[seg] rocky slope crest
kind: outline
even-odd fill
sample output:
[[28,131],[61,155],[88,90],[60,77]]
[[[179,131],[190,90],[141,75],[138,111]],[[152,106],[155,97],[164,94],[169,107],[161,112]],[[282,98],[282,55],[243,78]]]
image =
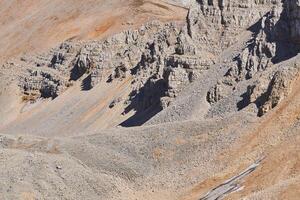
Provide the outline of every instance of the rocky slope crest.
[[[192,6],[189,12],[186,25],[171,23],[151,22],[136,30],[125,31],[101,41],[87,42],[77,42],[67,41],[49,52],[35,56],[24,56],[18,61],[9,62],[2,67],[6,69],[17,69],[21,71],[17,79],[20,89],[23,94],[22,99],[33,103],[40,98],[56,98],[76,81],[80,81],[84,90],[89,90],[101,82],[121,81],[125,79],[130,79],[131,87],[129,96],[123,98],[121,103],[127,106],[124,113],[134,110],[142,113],[147,110],[167,108],[180,91],[195,80],[213,65],[222,62],[219,55],[239,40],[241,32],[248,28],[252,35],[244,49],[233,58],[226,63],[228,69],[223,78],[219,78],[216,84],[207,91],[207,102],[213,105],[234,91],[238,83],[251,79],[281,61],[296,54],[299,47],[295,42],[299,35],[297,15],[299,8],[297,1],[285,1],[282,6],[280,1],[245,1],[241,2],[219,1],[199,1]],[[268,106],[259,105],[259,115],[266,112]],[[267,88],[261,88],[261,94],[268,94]],[[252,89],[248,89],[246,93],[251,93]],[[251,100],[256,102],[263,100]],[[252,88],[256,86],[248,86]],[[261,102],[257,104],[265,104]]]

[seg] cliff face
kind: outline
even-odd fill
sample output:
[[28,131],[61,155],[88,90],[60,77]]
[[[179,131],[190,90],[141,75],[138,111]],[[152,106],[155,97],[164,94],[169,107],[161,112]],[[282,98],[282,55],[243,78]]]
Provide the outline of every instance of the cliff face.
[[[124,108],[122,115],[129,118],[123,122],[126,126],[144,123],[141,116],[146,115],[155,110],[154,114],[169,107],[174,99],[191,83],[198,79],[215,64],[222,62],[226,58],[227,71],[223,77],[219,78],[217,83],[211,82],[203,95],[211,106],[228,97],[235,88],[244,81],[249,80],[269,69],[275,64],[296,55],[299,47],[290,41],[295,41],[298,21],[296,15],[298,6],[295,0],[283,2],[273,1],[202,1],[194,2],[189,11],[186,24],[174,23],[151,22],[135,30],[124,31],[109,37],[104,40],[89,42],[80,42],[66,41],[49,52],[35,56],[23,56],[19,61],[5,64],[4,69],[16,68],[21,73],[17,80],[25,102],[34,102],[40,99],[56,98],[76,82],[81,82],[82,89],[87,91],[99,85],[106,83],[120,83],[126,80],[131,82],[127,93],[118,104],[123,104]],[[230,55],[224,52],[236,44],[241,44],[235,55]],[[136,111],[136,117],[126,115],[132,111]],[[248,42],[246,47],[240,42]],[[115,98],[110,100],[115,103]],[[263,109],[259,105],[257,109]],[[291,35],[282,34],[287,32]]]

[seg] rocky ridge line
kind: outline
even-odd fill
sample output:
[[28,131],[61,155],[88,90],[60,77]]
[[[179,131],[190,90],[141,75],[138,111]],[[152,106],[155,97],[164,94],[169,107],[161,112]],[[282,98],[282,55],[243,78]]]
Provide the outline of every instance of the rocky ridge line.
[[[175,97],[192,82],[196,80],[201,73],[209,68],[212,64],[216,63],[221,52],[235,43],[241,31],[250,26],[249,30],[254,33],[245,50],[228,63],[229,68],[226,74],[207,93],[207,100],[212,106],[231,93],[240,82],[251,79],[280,61],[298,52],[298,45],[292,44],[300,33],[297,28],[299,8],[297,1],[285,1],[282,7],[280,2],[275,0],[234,2],[202,0],[192,5],[187,18],[186,25],[171,23],[163,24],[159,22],[149,23],[137,30],[128,30],[102,41],[84,42],[77,42],[67,41],[47,53],[35,56],[23,56],[20,61],[7,63],[3,68],[18,68],[22,70],[19,76],[19,86],[23,94],[23,100],[33,102],[39,98],[56,98],[76,81],[82,81],[82,90],[89,90],[102,82],[120,81],[127,78],[131,78],[131,93],[123,102],[128,104],[128,110],[143,111],[159,107],[163,109],[169,106]],[[290,37],[284,37],[279,33],[288,31]],[[284,53],[279,49],[291,49],[295,51]]]

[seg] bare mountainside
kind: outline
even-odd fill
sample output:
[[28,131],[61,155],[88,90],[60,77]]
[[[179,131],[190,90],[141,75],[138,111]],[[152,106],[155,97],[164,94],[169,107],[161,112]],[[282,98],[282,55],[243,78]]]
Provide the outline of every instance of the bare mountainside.
[[28,52],[37,52],[51,48],[68,39],[80,39],[82,40],[100,38],[116,33],[128,28],[137,27],[146,22],[155,19],[159,19],[163,21],[176,20],[182,20],[186,14],[186,9],[173,5],[173,1],[160,1],[152,0],[148,1],[138,0],[112,0],[108,1],[102,0],[88,0],[84,1],[76,0],[69,0],[65,1],[57,0],[28,0],[24,1],[16,0],[4,0],[0,2],[0,21],[1,37],[0,60]]
[[[232,1],[214,0],[184,1],[63,1],[1,1],[1,33],[5,39],[0,50],[2,59],[0,78],[0,199],[104,199],[127,200],[145,199],[170,200],[263,199],[299,199],[300,193],[300,90],[299,83],[300,57],[300,3],[296,0]],[[18,25],[24,21],[31,24],[23,27]],[[47,19],[57,17],[49,26]],[[27,8],[22,12],[17,8]]]

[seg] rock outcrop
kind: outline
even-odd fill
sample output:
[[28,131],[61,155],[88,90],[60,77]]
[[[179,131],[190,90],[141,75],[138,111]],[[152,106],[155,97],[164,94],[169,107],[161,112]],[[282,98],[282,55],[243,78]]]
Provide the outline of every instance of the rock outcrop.
[[[299,45],[295,42],[298,37],[296,32],[298,20],[296,14],[300,8],[295,1],[284,1],[282,5],[276,1],[262,1],[242,6],[243,5],[239,4],[239,9],[248,8],[249,13],[252,13],[251,8],[256,8],[255,6],[260,5],[264,7],[263,5],[272,5],[269,11],[267,12],[253,25],[249,29],[252,33],[252,38],[247,42],[247,46],[233,59],[236,63],[231,66],[221,80],[213,87],[208,91],[207,100],[210,104],[216,103],[231,94],[230,90],[234,90],[240,82],[246,81],[252,79],[268,70],[271,72],[274,65],[295,55],[299,52]],[[288,79],[281,73],[277,71],[269,85],[269,90],[263,87],[261,82],[256,83],[255,85],[249,86],[245,93],[249,98],[248,102],[255,102],[259,110],[257,115],[261,116],[278,105],[281,100],[285,98],[287,88],[289,88]],[[239,28],[238,26],[228,22],[227,26],[233,26],[233,30]],[[249,21],[242,21],[239,24],[249,23]],[[214,5],[205,5],[209,7]],[[251,18],[246,19],[251,20]]]
[[[133,105],[134,109],[145,110],[150,107],[160,105],[160,98],[165,97],[174,98],[185,86],[194,80],[201,71],[206,70],[213,61],[211,58],[200,58],[196,48],[193,44],[193,41],[186,32],[185,28],[178,24],[173,23],[165,24],[158,22],[151,22],[137,30],[132,30],[126,31],[108,38],[103,41],[95,41],[86,43],[66,41],[58,47],[53,49],[48,53],[42,54],[35,57],[25,57],[17,64],[27,70],[21,75],[20,81],[20,85],[25,95],[32,94],[37,98],[55,98],[75,81],[84,81],[84,85],[89,85],[86,88],[90,89],[102,82],[121,81],[127,78],[132,79],[132,91],[129,99],[138,99],[137,103],[142,105]],[[31,72],[32,67],[37,70]]]
[[[131,91],[128,98],[131,109],[142,111],[159,106],[165,109],[186,86],[197,79],[201,73],[217,62],[220,53],[235,43],[240,37],[241,31],[247,30],[252,32],[252,38],[247,42],[247,46],[228,63],[228,70],[224,75],[207,93],[207,101],[212,105],[229,95],[236,87],[239,82],[251,79],[261,72],[266,70],[276,63],[298,51],[297,46],[290,41],[297,41],[299,32],[298,21],[299,1],[285,1],[282,6],[279,0],[253,1],[221,1],[199,0],[193,4],[189,12],[186,25],[175,23],[163,23],[156,21],[147,24],[136,30],[125,31],[110,37],[102,41],[80,42],[67,41],[47,53],[38,55],[34,57],[24,57],[16,64],[25,70],[20,76],[20,86],[26,98],[32,101],[38,98],[55,98],[73,84],[73,81],[82,81],[83,89],[91,89],[101,83],[127,80],[131,79]],[[291,34],[287,37],[281,32],[287,32]],[[282,45],[291,51],[283,51]]]
[[292,81],[288,75],[284,72],[283,71],[279,71],[275,73],[269,85],[266,95],[267,98],[263,105],[259,108],[259,112],[258,115],[261,116],[268,112],[270,110],[277,106],[289,93],[290,87]]

